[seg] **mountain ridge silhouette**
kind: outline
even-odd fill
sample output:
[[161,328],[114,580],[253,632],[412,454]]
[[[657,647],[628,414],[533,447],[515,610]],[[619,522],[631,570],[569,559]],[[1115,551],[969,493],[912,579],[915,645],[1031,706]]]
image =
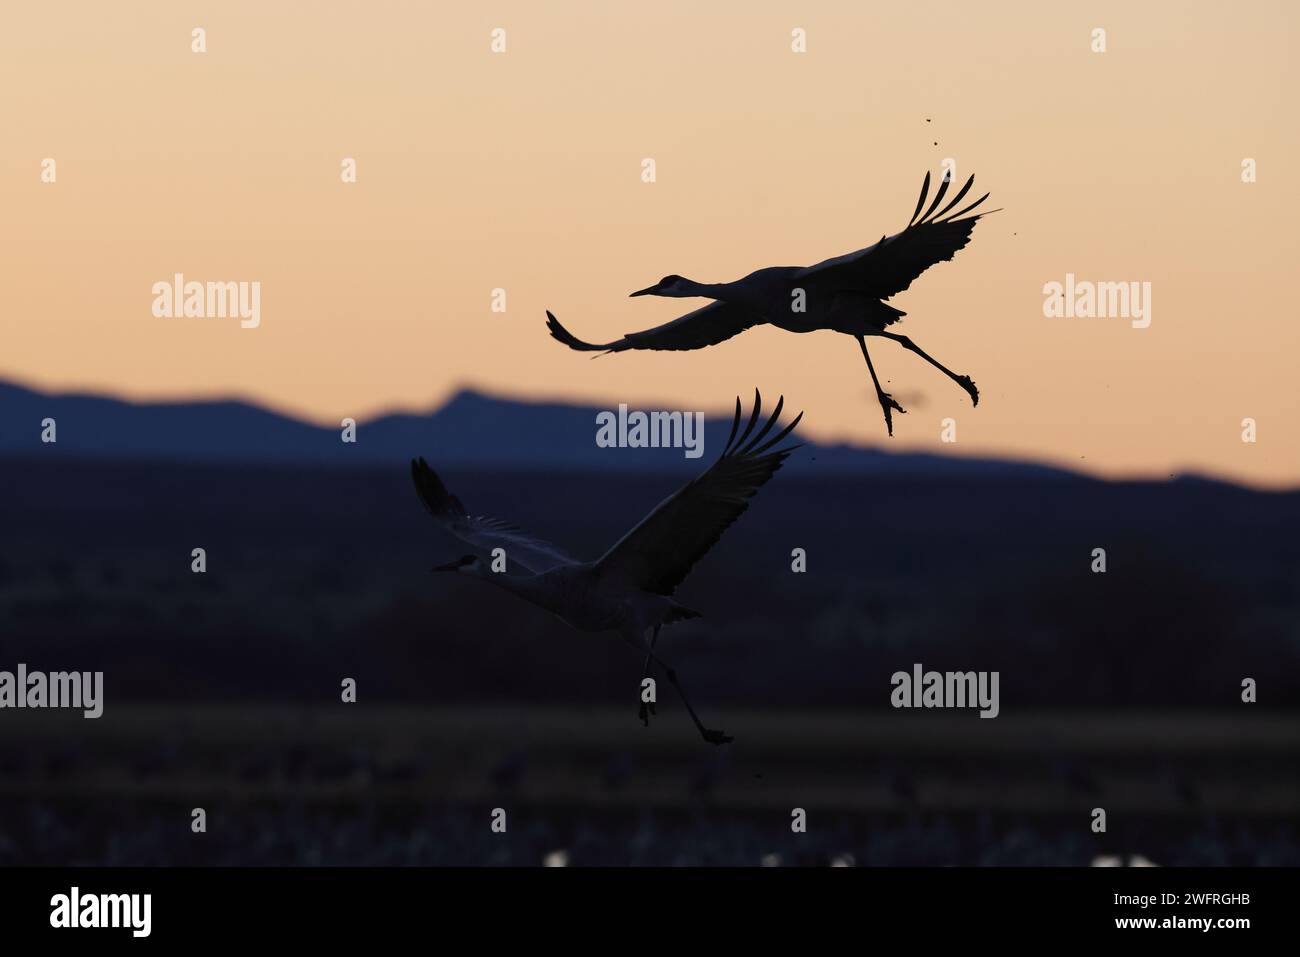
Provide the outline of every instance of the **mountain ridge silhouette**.
[[[0,458],[22,458],[36,455],[119,461],[206,462],[248,465],[297,463],[345,467],[404,466],[409,459],[421,454],[437,465],[518,469],[700,472],[724,446],[732,422],[729,417],[705,417],[703,456],[691,459],[679,448],[598,448],[596,414],[609,409],[566,402],[519,400],[464,387],[432,411],[394,411],[358,421],[356,443],[341,442],[342,429],[319,426],[241,399],[139,402],[91,392],[46,393],[0,379]],[[1090,478],[1053,465],[1013,459],[959,457],[917,452],[894,452],[872,447],[809,442],[800,451],[801,466],[820,474],[889,475]],[[55,419],[57,442],[41,442],[43,419]]]

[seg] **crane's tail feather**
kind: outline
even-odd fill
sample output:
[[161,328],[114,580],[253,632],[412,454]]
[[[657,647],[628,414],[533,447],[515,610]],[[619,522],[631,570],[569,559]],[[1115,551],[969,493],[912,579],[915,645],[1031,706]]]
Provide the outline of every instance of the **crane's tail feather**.
[[595,351],[604,354],[615,351],[615,343],[599,344],[590,343],[579,339],[567,330],[548,309],[547,314],[547,327],[552,337],[575,351]]

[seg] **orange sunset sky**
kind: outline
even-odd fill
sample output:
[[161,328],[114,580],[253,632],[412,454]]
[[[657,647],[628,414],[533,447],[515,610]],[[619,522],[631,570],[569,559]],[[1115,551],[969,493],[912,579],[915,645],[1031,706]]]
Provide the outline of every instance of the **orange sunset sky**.
[[[0,11],[0,289],[0,377],[44,390],[100,390],[134,399],[239,396],[325,424],[400,408],[429,409],[463,386],[522,397],[718,411],[758,386],[805,410],[809,436],[938,452],[1042,459],[1109,476],[1158,476],[1191,469],[1271,488],[1300,483],[1296,276],[1297,3],[748,2],[268,3],[6,3]],[[625,354],[592,361],[546,336],[547,307],[577,335],[597,342],[665,321],[702,303],[626,296],[674,271],[705,282],[734,279],[758,266],[810,263],[867,245],[907,224],[924,173],[948,158],[1004,211],[980,222],[968,247],[892,301],[910,314],[898,329],[982,389],[980,407],[916,357],[875,339],[872,359],[908,411],[888,441],[860,351],[849,337],[757,329],[705,352]],[[180,272],[188,279],[261,282],[261,324],[154,318],[151,286]],[[1152,323],[1043,317],[1043,285],[1066,277],[1152,283]],[[957,444],[940,444],[941,419],[957,419]],[[1258,420],[1258,443],[1241,442],[1244,417]],[[343,158],[356,158],[358,182],[340,182]],[[1242,183],[1242,159],[1256,160],[1258,182]],[[489,310],[495,287],[507,290],[507,312]],[[193,28],[206,30],[207,53],[191,52]],[[641,160],[656,160],[657,182],[641,182]],[[506,29],[506,53],[490,51],[494,27]],[[793,29],[806,30],[807,53],[791,52]],[[43,159],[57,161],[57,182],[41,182]],[[1090,50],[1095,27],[1106,29],[1106,53]]]

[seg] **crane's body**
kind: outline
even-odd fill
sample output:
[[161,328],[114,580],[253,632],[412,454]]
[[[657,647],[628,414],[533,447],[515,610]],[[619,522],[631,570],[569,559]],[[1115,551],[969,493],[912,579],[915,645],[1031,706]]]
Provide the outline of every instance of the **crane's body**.
[[[728,444],[711,467],[664,501],[596,561],[580,561],[554,545],[497,519],[470,515],[422,458],[412,462],[412,476],[418,495],[436,521],[449,533],[474,547],[475,552],[433,569],[477,577],[548,611],[576,629],[588,632],[613,631],[645,656],[644,679],[660,659],[653,650],[662,626],[701,616],[672,597],[677,586],[748,506],[748,500],[778,469],[794,447],[774,448],[799,424],[800,415],[771,439],[766,437],[779,420],[784,398],[756,434],[762,400],[756,391],[753,410],[743,433],[739,433],[741,405],[738,399]],[[696,726],[707,741],[718,744],[732,740],[722,732],[704,727],[687,699],[674,670],[664,665],[667,677],[680,694]],[[655,708],[642,702],[639,715],[646,724]]]
[[[879,335],[887,325],[906,314],[880,301],[848,289],[828,288],[817,283],[809,274],[809,267],[782,266],[762,268],[730,283],[703,284],[693,287],[700,294],[745,310],[755,318],[754,324],[769,324],[793,333],[833,331],[851,335]],[[797,301],[800,308],[791,308]]]
[[630,294],[678,298],[710,298],[712,304],[657,327],[627,334],[620,339],[598,344],[577,339],[548,311],[548,327],[553,337],[574,350],[607,353],[634,350],[678,351],[699,349],[720,343],[754,326],[768,324],[790,332],[833,331],[855,337],[861,347],[891,436],[893,411],[905,411],[881,386],[866,346],[866,337],[887,337],[913,352],[959,384],[977,405],[980,395],[971,377],[954,373],[926,353],[908,337],[891,332],[887,328],[907,314],[884,301],[908,288],[913,280],[933,264],[950,259],[968,243],[975,223],[988,212],[971,213],[987,199],[987,194],[957,212],[952,212],[974,184],[972,176],[942,211],[938,208],[950,184],[945,176],[928,210],[921,212],[929,193],[930,178],[927,172],[914,215],[905,229],[866,248],[809,266],[764,267],[732,282],[700,283],[675,274],[666,276],[654,285]]
[[547,611],[577,630],[588,632],[617,631],[638,645],[644,645],[645,632],[685,618],[698,617],[698,613],[685,608],[670,597],[656,594],[603,577],[596,562],[583,562],[561,566],[538,574],[513,575],[493,572],[481,560],[458,567],[457,571],[485,580]]

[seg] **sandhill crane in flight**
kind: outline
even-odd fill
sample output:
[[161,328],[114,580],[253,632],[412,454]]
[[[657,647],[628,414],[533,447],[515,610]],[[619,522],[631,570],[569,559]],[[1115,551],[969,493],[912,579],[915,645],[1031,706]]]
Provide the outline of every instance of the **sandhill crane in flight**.
[[[453,571],[481,578],[548,611],[579,630],[594,632],[613,630],[645,656],[643,680],[651,675],[653,663],[661,664],[705,741],[719,745],[733,740],[721,731],[705,727],[687,698],[675,672],[654,651],[661,626],[701,616],[671,596],[696,563],[714,546],[726,529],[747,509],[749,500],[772,476],[795,447],[774,448],[796,428],[802,413],[771,438],[766,438],[779,421],[784,397],[756,433],[762,399],[756,389],[753,410],[743,431],[738,436],[742,407],[738,397],[729,442],[712,466],[662,502],[596,561],[582,562],[555,546],[498,519],[470,515],[423,459],[412,460],[412,476],[418,495],[440,526],[476,550],[432,571]],[[493,572],[483,558],[499,548],[505,550],[506,572]],[[654,707],[641,703],[640,718],[647,726]],[[508,574],[518,568],[524,574]]]
[[888,434],[892,437],[892,411],[906,411],[880,385],[867,349],[866,336],[889,338],[915,353],[960,385],[978,405],[979,393],[971,377],[952,372],[906,337],[886,330],[906,313],[883,302],[904,290],[931,265],[949,260],[967,244],[976,221],[994,210],[968,215],[988,198],[989,193],[955,213],[950,213],[972,189],[973,175],[944,209],[938,209],[950,184],[946,173],[929,208],[921,215],[931,186],[928,171],[913,217],[905,229],[869,247],[807,267],[790,266],[762,268],[734,282],[701,283],[673,274],[630,296],[697,297],[712,298],[714,302],[668,323],[598,345],[575,338],[548,310],[548,327],[552,336],[574,350],[606,353],[630,350],[695,350],[720,343],[754,326],[768,323],[796,334],[828,329],[857,338],[884,413]]

